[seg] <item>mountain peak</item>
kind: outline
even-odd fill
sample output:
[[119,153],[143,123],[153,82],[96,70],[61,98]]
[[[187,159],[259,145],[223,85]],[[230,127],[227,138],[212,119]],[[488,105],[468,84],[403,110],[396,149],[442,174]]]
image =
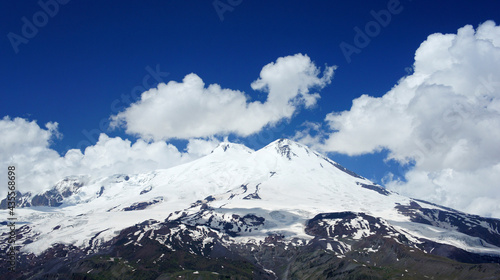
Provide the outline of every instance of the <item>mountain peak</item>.
[[297,142],[294,141],[287,138],[280,138],[276,140],[267,145],[267,146],[278,145],[276,146],[290,145],[303,146]]
[[280,138],[267,145],[267,146],[262,149],[265,150],[275,150],[280,156],[285,157],[291,161],[292,157],[297,157],[300,152],[298,151],[304,151],[309,154],[310,150],[305,146],[292,140],[284,138]]
[[249,153],[253,153],[254,151],[244,145],[235,143],[227,142],[222,142],[218,144],[211,153],[215,154],[219,153],[223,153],[237,151]]

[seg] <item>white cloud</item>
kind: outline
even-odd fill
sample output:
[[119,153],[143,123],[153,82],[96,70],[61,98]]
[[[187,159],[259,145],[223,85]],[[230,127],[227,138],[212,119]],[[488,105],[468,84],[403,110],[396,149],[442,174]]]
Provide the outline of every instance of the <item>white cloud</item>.
[[393,159],[403,164],[411,162],[416,165],[404,175],[407,182],[389,181],[386,186],[403,194],[429,200],[469,212],[500,217],[500,193],[497,188],[500,181],[500,151],[499,147],[500,129],[500,27],[489,21],[475,29],[469,25],[459,29],[457,34],[435,34],[428,36],[415,53],[414,74],[403,78],[385,95],[379,98],[364,95],[354,100],[350,111],[328,114],[325,120],[332,132],[325,137],[313,137],[297,134],[321,150],[354,155],[373,153],[386,148],[389,152],[388,159]]
[[4,155],[15,155],[24,152],[31,153],[44,148],[51,140],[53,136],[59,137],[57,130],[58,124],[56,123],[48,123],[45,125],[46,129],[41,129],[35,121],[29,122],[20,118],[11,119],[7,116],[0,120],[0,129],[1,133],[0,142],[0,152],[3,156],[3,160],[11,160]]
[[[122,173],[126,174],[146,172],[157,169],[166,168],[187,162],[209,153],[218,143],[218,139],[190,139],[188,145],[187,152],[181,152],[173,145],[160,141],[150,143],[140,139],[133,143],[128,140],[117,137],[111,138],[105,134],[101,134],[98,141],[95,145],[87,147],[83,153],[76,149],[69,150],[64,156],[60,156],[56,151],[50,148],[52,138],[61,136],[57,129],[57,123],[47,123],[43,129],[34,121],[29,121],[25,119],[4,117],[0,122],[0,166],[6,167],[0,170],[0,178],[6,178],[7,165],[15,165],[18,173],[17,180],[18,190],[22,192],[37,192],[51,187],[58,181],[66,176],[83,174],[90,175],[94,178]],[[7,189],[0,189],[0,197],[5,197]]]
[[157,88],[151,89],[143,93],[140,100],[116,115],[112,116],[112,126],[124,126],[127,133],[137,135],[144,139],[164,140],[173,138],[186,139],[197,137],[209,137],[215,135],[225,135],[232,133],[241,136],[247,136],[257,132],[267,125],[273,125],[283,119],[289,119],[298,109],[301,104],[308,108],[314,105],[320,97],[318,93],[310,93],[310,89],[320,89],[330,83],[335,67],[326,67],[321,78],[320,71],[307,55],[297,54],[296,55],[278,58],[276,62],[264,66],[258,79],[251,84],[252,89],[267,92],[267,99],[264,103],[257,101],[249,102],[249,98],[241,91],[221,88],[218,84],[212,84],[206,87],[202,79],[195,74],[188,74],[180,83],[172,81],[167,84],[159,84]]

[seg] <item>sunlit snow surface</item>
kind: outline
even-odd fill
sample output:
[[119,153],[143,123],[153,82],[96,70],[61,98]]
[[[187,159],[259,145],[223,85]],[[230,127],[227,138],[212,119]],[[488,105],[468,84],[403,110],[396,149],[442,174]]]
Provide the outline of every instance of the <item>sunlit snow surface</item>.
[[[300,144],[287,140],[278,140],[258,151],[251,150],[244,146],[230,143],[222,143],[209,155],[198,160],[168,169],[142,174],[126,174],[96,179],[88,179],[76,193],[65,199],[60,207],[17,208],[18,228],[25,224],[31,228],[30,238],[34,241],[22,247],[22,251],[39,254],[55,243],[60,243],[82,247],[95,247],[117,235],[121,230],[147,220],[165,221],[166,217],[175,218],[175,211],[184,210],[188,213],[198,211],[199,207],[190,207],[200,199],[212,208],[218,219],[229,219],[234,214],[242,216],[249,214],[265,218],[264,225],[233,238],[234,242],[258,242],[273,233],[283,234],[287,240],[296,237],[306,241],[312,238],[304,232],[306,222],[318,214],[344,211],[359,212],[382,219],[399,231],[404,232],[415,238],[422,238],[457,247],[473,252],[500,254],[500,249],[481,240],[455,231],[412,222],[396,210],[397,205],[409,205],[410,199],[394,193],[384,194],[360,186],[376,184],[342,169],[334,162]],[[370,229],[365,220],[352,221],[351,226],[357,229],[354,240],[371,235]],[[440,207],[418,202],[431,210]]]

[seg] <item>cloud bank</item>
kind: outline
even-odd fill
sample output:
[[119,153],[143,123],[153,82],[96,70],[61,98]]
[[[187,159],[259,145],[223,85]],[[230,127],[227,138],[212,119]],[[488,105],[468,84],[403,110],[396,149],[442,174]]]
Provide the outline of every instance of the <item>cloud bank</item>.
[[143,93],[140,100],[111,118],[113,127],[123,126],[129,134],[137,135],[144,139],[163,140],[174,139],[187,139],[197,137],[206,137],[216,135],[226,135],[232,133],[239,136],[246,136],[256,133],[266,126],[275,124],[281,120],[291,118],[298,110],[301,105],[308,108],[314,105],[320,97],[318,93],[311,93],[310,89],[320,89],[330,83],[332,78],[335,67],[326,67],[321,78],[320,71],[307,55],[298,54],[279,58],[274,63],[270,63],[263,67],[259,78],[251,84],[252,90],[267,92],[267,99],[264,103],[257,101],[249,102],[249,98],[241,91],[221,88],[218,84],[212,84],[206,87],[202,79],[195,74],[188,74],[181,83],[172,81],[167,84],[162,83],[155,88]]
[[389,92],[379,98],[363,95],[354,100],[350,111],[328,113],[324,121],[331,132],[321,132],[314,137],[307,133],[298,133],[297,137],[321,150],[352,155],[371,153],[387,149],[389,153],[387,159],[395,160],[403,165],[408,164],[413,166],[405,175],[405,181],[394,180],[389,173],[386,184],[388,188],[409,196],[421,198],[468,212],[500,218],[500,72],[500,27],[490,20],[480,25],[476,30],[470,25],[460,28],[456,34],[432,34],[421,44],[415,54],[414,73],[401,79]]

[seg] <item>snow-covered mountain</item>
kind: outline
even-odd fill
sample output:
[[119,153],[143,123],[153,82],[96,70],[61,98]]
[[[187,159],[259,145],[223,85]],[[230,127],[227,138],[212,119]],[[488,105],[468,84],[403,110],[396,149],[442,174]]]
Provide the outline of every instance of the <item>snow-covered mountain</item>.
[[[256,152],[240,144],[222,143],[209,155],[187,164],[143,174],[123,174],[97,179],[84,176],[74,176],[63,179],[51,189],[39,194],[18,193],[17,243],[20,247],[17,278],[34,279],[57,274],[81,279],[107,275],[107,279],[136,279],[140,276],[151,279],[195,275],[209,279],[215,275],[238,275],[244,279],[339,279],[369,275],[382,277],[405,274],[414,277],[436,277],[452,274],[458,279],[500,276],[500,220],[471,215],[422,201],[405,197],[389,191],[301,144],[281,138]],[[3,232],[1,250],[6,251],[8,234]],[[106,274],[115,269],[119,271],[115,276]],[[8,210],[1,210],[6,218]],[[5,208],[5,199],[0,205]]]

